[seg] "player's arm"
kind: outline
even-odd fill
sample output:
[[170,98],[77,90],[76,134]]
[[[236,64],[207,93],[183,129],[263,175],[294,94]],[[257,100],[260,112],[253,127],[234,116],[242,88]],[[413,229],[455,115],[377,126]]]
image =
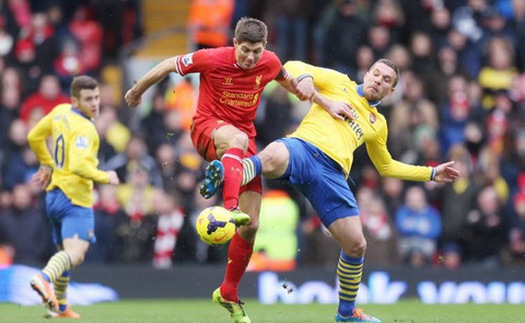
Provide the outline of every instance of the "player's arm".
[[69,145],[69,167],[71,172],[81,177],[92,180],[95,182],[105,184],[110,183],[110,175],[105,171],[100,170],[97,168],[98,164],[96,157],[97,152],[93,150],[95,149],[94,143],[96,134],[93,129],[93,132],[87,131],[80,131],[74,134]]
[[387,148],[387,128],[385,123],[375,140],[366,143],[366,148],[371,160],[381,176],[397,178],[404,180],[418,181],[423,182],[427,181],[444,182],[450,182],[458,177],[460,172],[452,167],[453,161],[449,162],[443,163],[435,167],[412,165],[400,162],[393,159]]
[[137,81],[131,89],[129,89],[125,95],[125,100],[128,105],[134,107],[141,103],[141,97],[143,93],[153,85],[157,83],[163,79],[171,72],[177,72],[176,64],[177,56],[166,59],[159,63],[151,69]]
[[316,104],[322,107],[333,117],[341,120],[354,118],[353,117],[351,112],[352,108],[347,102],[341,101],[336,101],[329,99],[321,93],[325,88],[327,89],[333,87],[334,79],[340,78],[337,72],[327,69],[321,68],[299,61],[289,61],[284,66],[290,73],[292,75],[296,77],[298,83],[297,88],[299,92],[304,93],[312,103]]
[[52,117],[48,114],[38,122],[35,126],[29,133],[27,137],[28,143],[40,162],[39,170],[32,177],[33,181],[38,182],[42,189],[45,189],[49,183],[51,178],[53,167],[53,159],[47,147],[46,142],[47,138],[52,135]]
[[49,167],[53,167],[53,159],[47,147],[46,141],[48,137],[50,137],[52,133],[52,117],[48,114],[41,119],[28,134],[27,139],[30,147],[36,155],[41,165],[44,165]]

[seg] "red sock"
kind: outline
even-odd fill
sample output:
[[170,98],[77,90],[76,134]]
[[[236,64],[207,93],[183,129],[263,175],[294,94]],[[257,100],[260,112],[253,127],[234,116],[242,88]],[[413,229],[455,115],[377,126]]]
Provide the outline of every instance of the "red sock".
[[243,171],[242,160],[244,157],[244,153],[242,149],[236,148],[228,148],[224,154],[221,160],[223,164],[224,168],[223,195],[224,208],[229,209],[238,207],[240,187],[242,181]]
[[246,241],[236,232],[230,243],[228,251],[228,263],[226,269],[224,280],[220,287],[221,295],[225,300],[236,302],[238,301],[238,286],[250,260],[253,249],[253,244]]

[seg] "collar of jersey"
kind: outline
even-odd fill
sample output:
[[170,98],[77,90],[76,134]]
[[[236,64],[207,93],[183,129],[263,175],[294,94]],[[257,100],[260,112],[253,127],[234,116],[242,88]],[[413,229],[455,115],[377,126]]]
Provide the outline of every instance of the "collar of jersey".
[[[363,84],[359,84],[358,86],[357,84],[356,90],[359,96],[364,97],[365,97],[364,94]],[[381,103],[381,101],[371,101],[367,100],[369,104],[371,107],[375,107]]]
[[91,121],[91,119],[80,111],[78,108],[74,107],[72,107],[72,111],[77,114]]

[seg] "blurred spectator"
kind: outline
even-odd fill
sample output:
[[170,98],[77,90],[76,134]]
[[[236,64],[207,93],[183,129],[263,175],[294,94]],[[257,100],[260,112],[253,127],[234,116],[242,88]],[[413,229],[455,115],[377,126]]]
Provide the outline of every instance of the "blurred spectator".
[[36,157],[27,144],[27,138],[28,128],[19,118],[10,124],[8,137],[9,139],[9,144],[3,167],[2,171],[3,177],[3,188],[12,189],[17,184],[27,183],[31,181],[31,177],[38,169],[39,163]]
[[[525,52],[525,2],[521,0],[511,0],[512,10],[512,18],[509,23],[509,29],[513,31],[517,38],[516,49],[516,53],[521,53]],[[517,65],[520,71],[525,71],[525,55],[517,55]]]
[[161,93],[155,92],[151,101],[151,110],[148,115],[142,118],[140,126],[145,135],[145,139],[148,147],[148,153],[153,154],[162,143],[170,142],[172,138],[167,132],[164,119],[167,107],[166,106],[167,102]]
[[514,64],[515,53],[512,44],[508,39],[501,37],[493,37],[487,44],[486,52],[487,54],[487,60],[480,72],[478,80],[483,90],[483,99],[482,104],[485,109],[489,110],[494,108],[495,102],[495,96],[498,91],[503,91],[507,92],[511,90],[512,80],[519,74]]
[[57,58],[54,63],[54,69],[56,74],[60,80],[61,88],[66,89],[68,84],[70,84],[74,77],[86,73],[86,68],[81,58],[81,54],[77,44],[71,39],[69,39],[64,41],[61,45],[61,49],[59,54]]
[[[336,0],[334,2],[337,9],[336,13],[327,25],[323,37],[320,41],[323,47],[323,51],[322,55],[323,59],[322,64],[328,68],[332,68],[347,74],[354,75],[356,70],[355,61],[355,55],[358,47],[365,43],[366,31],[366,24],[357,14],[358,5],[356,0]],[[352,38],[347,36],[352,34]]]
[[392,44],[390,32],[390,29],[382,25],[373,25],[368,29],[367,36],[367,43],[370,47],[374,53],[374,61],[380,58],[385,57]]
[[70,103],[70,98],[62,93],[59,80],[55,75],[50,74],[43,77],[39,83],[38,92],[32,94],[22,103],[19,116],[21,120],[29,124],[38,120],[49,113],[56,105],[63,103]]
[[381,190],[380,190],[385,206],[387,214],[390,220],[394,220],[394,217],[398,209],[403,202],[404,190],[404,182],[400,179],[385,177],[381,179]]
[[186,215],[183,212],[177,205],[173,196],[161,189],[156,189],[153,199],[154,205],[154,213],[158,216],[157,229],[154,245],[153,267],[163,269],[170,268],[172,265],[172,258],[175,254],[175,250],[178,240],[180,231],[184,223]]
[[262,199],[258,235],[254,245],[253,254],[247,270],[258,271],[290,271],[296,268],[296,260],[298,249],[298,245],[297,228],[300,216],[298,207],[294,200],[284,191],[276,190],[268,190],[264,194]]
[[392,155],[396,158],[412,164],[416,163],[418,152],[417,138],[421,131],[427,131],[422,128],[427,128],[435,137],[438,130],[438,115],[435,104],[425,98],[424,85],[421,79],[412,72],[406,76],[406,87],[403,98],[401,101],[393,106],[389,121],[389,141],[396,144],[390,144]]
[[282,87],[269,84],[266,89],[265,93],[268,97],[264,105],[259,108],[257,112],[257,117],[255,122],[258,135],[257,141],[263,146],[265,146],[271,142],[288,134],[294,125],[294,119],[293,115],[294,105],[296,101],[296,97],[289,95],[288,91]]
[[[102,45],[104,33],[109,31],[103,29],[100,23],[93,19],[91,10],[85,6],[79,6],[74,13],[73,18],[69,24],[69,29],[80,46],[79,50],[80,64],[86,71],[91,72],[97,71],[100,69],[102,62]],[[112,17],[111,21],[119,19],[116,17]]]
[[424,189],[419,186],[413,186],[407,189],[405,196],[405,203],[398,210],[395,216],[396,227],[399,233],[399,249],[400,255],[405,263],[415,267],[419,267],[431,264],[437,250],[437,240],[441,232],[441,219],[439,211],[428,204],[426,195]]
[[12,207],[7,210],[0,211],[0,245],[6,245],[11,247],[13,251],[13,263],[17,264],[36,265],[48,258],[52,249],[52,243],[50,238],[42,238],[51,236],[48,232],[50,228],[44,215],[41,209],[37,207],[35,201],[32,197],[30,189],[27,184],[18,184],[13,188],[12,203]]
[[441,113],[440,142],[442,153],[446,153],[454,144],[463,142],[464,140],[465,127],[469,119],[471,108],[467,91],[468,89],[468,84],[465,78],[460,75],[455,75],[449,79],[448,84],[447,97],[440,109]]
[[503,212],[502,202],[495,188],[489,185],[482,188],[477,198],[477,207],[468,213],[465,231],[465,235],[463,236],[465,247],[465,262],[477,263],[487,267],[494,268],[500,264],[501,251],[507,240],[507,229]]
[[420,75],[424,77],[428,76],[430,71],[432,70],[435,63],[435,46],[432,42],[430,35],[428,33],[415,31],[411,36],[409,46],[410,50],[412,54],[412,63],[411,67],[415,74]]
[[473,42],[466,36],[456,29],[452,28],[447,35],[447,41],[450,46],[455,50],[458,56],[459,65],[463,68],[468,72],[470,78],[477,78],[482,64],[482,53],[479,45]]
[[399,0],[380,0],[376,2],[371,13],[371,22],[376,25],[380,25],[385,27],[390,30],[391,40],[392,43],[397,43],[401,40],[405,39],[404,31],[405,19],[405,15],[401,7]]
[[231,31],[230,27],[234,9],[234,0],[192,0],[187,24],[193,46],[195,46],[194,50],[199,49],[226,46],[230,40]]
[[[10,124],[16,119],[18,118],[20,103],[22,92],[22,86],[20,76],[17,70],[13,67],[7,67],[1,75],[0,96],[0,147],[8,148],[8,133],[10,128]],[[0,166],[2,163],[4,150],[0,150]]]
[[442,232],[439,241],[441,248],[457,251],[459,255],[464,256],[464,251],[462,245],[465,233],[465,227],[467,220],[467,215],[471,210],[475,208],[477,195],[480,190],[480,185],[473,177],[473,166],[467,149],[462,144],[457,144],[451,148],[448,156],[449,160],[455,160],[454,167],[460,172],[460,176],[457,180],[450,184],[446,184],[441,190],[441,206]]
[[374,62],[374,54],[371,48],[366,45],[362,45],[357,49],[356,58],[356,70],[355,75],[352,79],[359,83],[363,81],[366,73],[370,68]]
[[178,111],[180,123],[180,128],[185,131],[189,131],[192,122],[192,118],[196,110],[198,97],[197,90],[194,86],[189,78],[184,78],[174,86],[173,89],[168,89],[165,94],[165,101],[166,109],[172,109]]
[[443,45],[437,50],[436,61],[433,65],[430,73],[425,77],[426,83],[426,87],[428,95],[428,99],[440,106],[447,97],[447,85],[450,78],[457,74],[467,77],[469,76],[468,71],[463,68],[458,60],[458,53],[449,45]]
[[510,133],[504,144],[503,154],[501,158],[501,174],[508,184],[512,193],[517,189],[521,171],[525,173],[525,129],[520,129]]
[[150,261],[153,257],[153,249],[154,237],[156,229],[157,218],[154,214],[153,210],[154,196],[155,188],[149,184],[149,171],[139,166],[129,173],[128,183],[118,185],[117,192],[119,203],[127,215],[126,219],[119,221],[116,230],[120,244],[122,244],[122,249],[119,257],[122,262],[129,263]]
[[308,59],[308,37],[309,33],[308,24],[309,20],[315,9],[314,0],[291,0],[285,1],[275,0],[267,1],[266,7],[265,20],[269,23],[270,29],[276,31],[270,33],[270,38],[275,38],[275,52],[283,62],[290,60],[301,60],[303,61]]
[[128,182],[135,172],[139,168],[146,172],[151,184],[157,187],[162,187],[162,177],[156,160],[147,153],[147,148],[143,138],[139,135],[134,134],[131,138],[129,143],[125,151],[116,155],[108,160],[105,166],[105,169],[115,170],[122,182]]
[[431,12],[430,20],[431,26],[429,32],[432,42],[436,47],[440,47],[446,44],[447,40],[447,35],[450,30],[451,26],[451,14],[449,8],[443,6],[434,8]]
[[360,207],[360,216],[363,226],[363,233],[367,242],[367,265],[374,267],[383,267],[394,266],[400,263],[399,254],[397,248],[397,231],[386,211],[385,205],[382,198],[374,193],[371,189],[364,187],[357,191],[357,201]]
[[123,246],[119,243],[118,237],[116,229],[120,223],[127,220],[127,215],[121,207],[117,195],[117,187],[112,185],[100,185],[96,191],[97,201],[94,208],[95,212],[95,234],[98,241],[91,246],[86,256],[86,262],[109,263],[114,263],[119,261],[119,257],[122,253]]
[[[33,81],[40,79],[41,76],[53,73],[53,64],[57,57],[59,52],[59,44],[54,34],[53,28],[48,19],[47,15],[42,12],[36,12],[31,15],[31,23],[29,26],[22,28],[20,32],[16,50],[19,50],[19,59],[28,55],[27,63],[29,63],[26,77],[28,77],[28,87],[31,91],[35,90]],[[31,51],[33,51],[33,57],[31,57]],[[26,62],[25,59],[20,62]]]
[[509,232],[509,242],[506,254],[505,261],[509,264],[519,265],[521,266],[525,265],[525,192],[519,192],[512,198],[512,210],[514,215]]

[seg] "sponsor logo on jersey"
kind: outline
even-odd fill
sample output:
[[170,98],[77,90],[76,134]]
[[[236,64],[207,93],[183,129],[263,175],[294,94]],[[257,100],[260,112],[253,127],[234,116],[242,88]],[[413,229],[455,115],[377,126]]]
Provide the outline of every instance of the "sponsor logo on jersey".
[[193,58],[192,60],[193,54],[194,53],[190,53],[183,56],[181,61],[184,66],[187,67],[192,64],[193,64]]
[[232,77],[225,77],[224,80],[223,85],[233,85],[233,84],[232,80],[233,81]]
[[86,149],[88,146],[88,139],[86,137],[80,136],[76,139],[75,145],[77,148]]

